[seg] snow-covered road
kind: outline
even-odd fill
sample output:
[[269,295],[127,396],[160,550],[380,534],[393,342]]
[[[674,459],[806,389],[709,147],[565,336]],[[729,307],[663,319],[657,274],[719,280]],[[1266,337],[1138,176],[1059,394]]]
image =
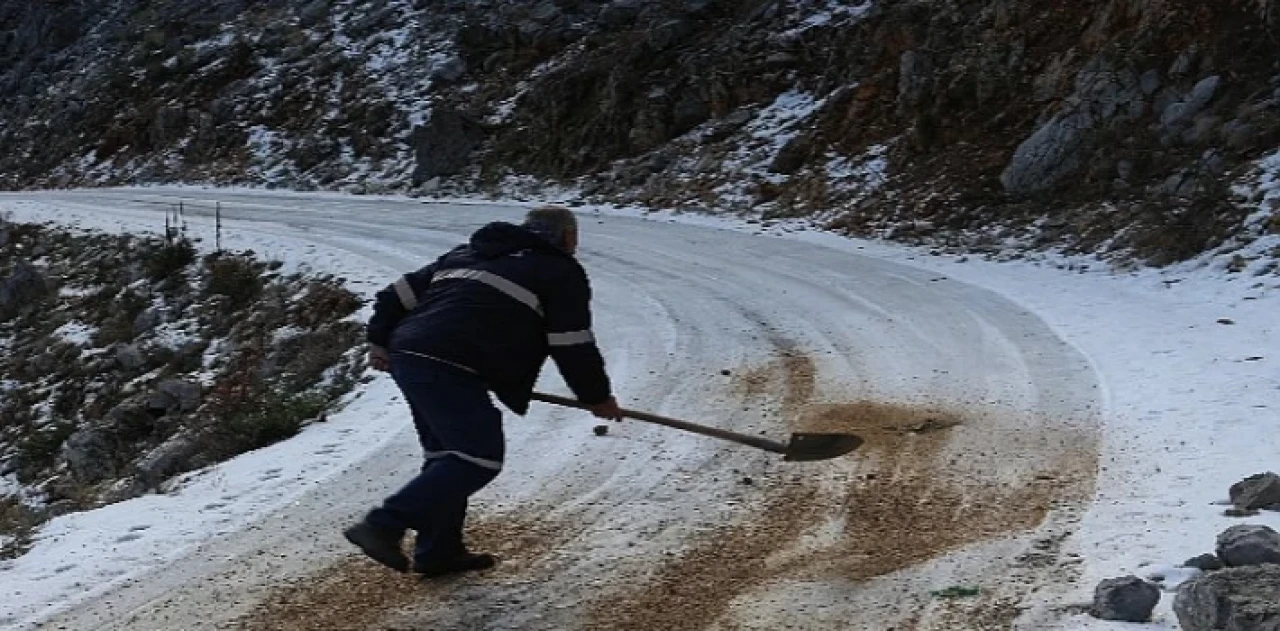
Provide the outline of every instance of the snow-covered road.
[[[1093,499],[1108,399],[1092,361],[1019,302],[937,271],[839,247],[610,214],[584,213],[583,259],[596,287],[597,331],[624,405],[779,437],[799,427],[857,431],[870,440],[855,456],[828,463],[788,464],[749,450],[630,421],[598,439],[581,413],[543,408],[508,421],[509,467],[477,502],[476,540],[501,552],[507,562],[486,576],[423,587],[386,574],[353,557],[338,535],[340,528],[417,468],[414,443],[385,379],[376,380],[344,413],[294,439],[197,476],[171,499],[141,500],[55,521],[30,555],[0,567],[0,623],[49,619],[54,628],[214,629],[238,622],[252,628],[641,629],[759,628],[764,629],[1009,628],[1027,605],[1042,629],[1059,590],[1085,571],[1080,558],[1066,553]],[[0,209],[92,227],[131,230],[162,228],[164,203],[183,197],[192,235],[213,241],[208,201],[222,202],[227,245],[342,275],[366,293],[429,260],[487,221],[518,219],[520,207],[305,194],[160,189],[0,195]],[[127,573],[100,559],[112,551],[88,550],[139,519],[196,525],[143,529],[118,556],[134,564]],[[930,592],[957,585],[982,585],[977,598],[942,600]],[[235,487],[214,510],[207,494]],[[222,515],[219,528],[202,528],[211,510]],[[549,370],[543,386],[563,391]],[[86,562],[48,560],[80,553]],[[283,470],[263,482],[263,469]],[[97,540],[82,531],[105,528]]]

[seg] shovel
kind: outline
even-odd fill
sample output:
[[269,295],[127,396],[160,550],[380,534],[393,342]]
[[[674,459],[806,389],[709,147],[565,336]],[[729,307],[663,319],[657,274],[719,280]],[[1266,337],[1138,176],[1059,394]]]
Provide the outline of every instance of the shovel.
[[[847,454],[863,444],[863,439],[856,435],[833,433],[793,433],[787,444],[755,436],[747,435],[644,412],[623,409],[621,414],[625,417],[733,442],[784,455],[784,460],[798,462],[828,460]],[[534,392],[533,400],[571,408],[589,410],[589,406],[570,398]]]

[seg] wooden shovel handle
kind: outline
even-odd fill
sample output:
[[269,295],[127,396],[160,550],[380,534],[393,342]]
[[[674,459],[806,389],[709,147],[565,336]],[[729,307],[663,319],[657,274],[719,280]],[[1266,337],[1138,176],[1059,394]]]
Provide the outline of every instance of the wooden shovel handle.
[[[621,409],[624,417],[660,425],[741,444],[780,454],[787,454],[787,445],[768,439],[695,424],[690,422],[640,411]],[[535,392],[532,397],[533,400],[561,406],[585,410],[590,410],[590,406],[573,399],[560,396]]]

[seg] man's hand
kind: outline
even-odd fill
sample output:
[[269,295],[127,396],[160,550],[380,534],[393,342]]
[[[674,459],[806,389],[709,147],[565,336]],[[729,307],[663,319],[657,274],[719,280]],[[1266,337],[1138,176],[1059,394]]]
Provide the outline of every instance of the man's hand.
[[390,357],[389,352],[385,348],[375,345],[370,345],[368,356],[368,365],[376,371],[385,372],[390,372]]
[[616,398],[610,397],[607,401],[597,404],[589,406],[589,409],[594,416],[604,419],[618,421],[622,421],[623,415]]

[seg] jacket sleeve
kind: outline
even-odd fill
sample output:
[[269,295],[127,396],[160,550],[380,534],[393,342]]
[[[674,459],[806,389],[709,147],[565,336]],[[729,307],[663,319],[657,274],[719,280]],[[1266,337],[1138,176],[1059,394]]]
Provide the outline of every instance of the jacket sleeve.
[[544,304],[550,353],[566,383],[581,402],[588,404],[604,403],[612,396],[610,381],[605,370],[604,361],[595,341],[591,326],[592,318],[590,309],[591,291],[585,272],[578,268],[572,274],[554,287],[544,299]]
[[374,312],[367,326],[367,339],[369,343],[386,348],[389,344],[392,332],[402,319],[419,306],[419,296],[424,295],[439,264],[437,261],[417,271],[404,275],[376,294],[373,308]]

